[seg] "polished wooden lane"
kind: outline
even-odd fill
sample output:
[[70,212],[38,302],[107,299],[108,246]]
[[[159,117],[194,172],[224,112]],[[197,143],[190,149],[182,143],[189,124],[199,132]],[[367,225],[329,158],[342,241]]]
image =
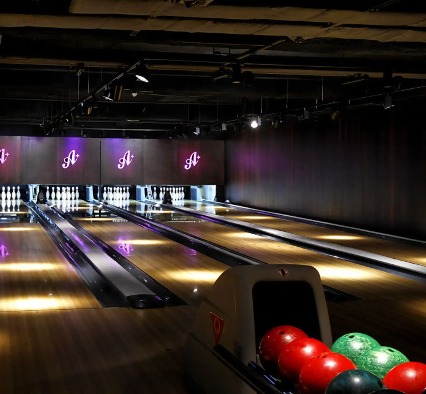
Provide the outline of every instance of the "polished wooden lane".
[[[380,343],[397,348],[416,360],[426,362],[423,349],[418,347],[426,332],[426,304],[422,301],[426,299],[426,287],[421,283],[339,259],[314,252],[229,227],[206,221],[197,222],[172,220],[165,223],[171,227],[184,231],[243,254],[271,264],[279,264],[284,263],[313,265],[320,272],[323,283],[334,288],[358,298],[358,300],[343,302],[344,310],[341,305],[330,304],[330,317],[332,322],[334,338],[349,331],[361,331],[368,334],[377,331],[379,335],[377,339]],[[370,326],[375,321],[376,330],[372,330]],[[416,309],[410,306],[416,304]],[[351,316],[350,320],[345,315]]]
[[425,247],[413,245],[406,242],[395,240],[391,241],[378,237],[362,235],[351,232],[298,222],[294,220],[288,220],[252,212],[234,207],[227,207],[199,202],[186,201],[185,207],[222,216],[227,219],[239,220],[245,222],[311,238],[319,241],[328,242],[347,247],[350,247],[393,258],[426,266],[426,242]]
[[40,225],[36,223],[12,223],[0,225],[0,238],[3,250],[0,267],[0,311],[55,309],[100,308],[99,303],[73,268]]
[[89,394],[104,393],[110,394],[136,392],[181,394],[186,392],[182,379],[182,370],[180,354],[195,312],[193,307],[187,306],[157,310],[138,310],[123,308],[102,308],[98,302],[40,225],[36,223],[0,224],[0,241],[2,248],[0,267],[0,366],[0,392],[9,394],[56,394],[81,392]]
[[187,327],[191,325],[193,314],[191,307],[183,306],[158,310],[134,310],[125,308],[85,309],[30,312],[9,312],[0,314],[0,392],[7,394],[73,394],[77,393],[92,394],[106,393],[111,394],[145,393],[160,394],[183,394],[187,392],[182,379],[181,352],[187,336]]
[[[136,310],[124,308],[88,308],[44,310],[35,312],[0,312],[0,359],[3,367],[0,371],[0,389],[7,393],[85,393],[121,393],[138,392],[179,394],[188,392],[182,382],[182,349],[196,312],[196,306],[225,266],[197,252],[174,243],[131,223],[91,218],[80,222],[106,240],[118,251],[139,265],[191,305],[155,310]],[[340,333],[358,330],[374,335],[381,343],[398,348],[412,358],[422,362],[423,350],[415,340],[423,340],[425,329],[425,294],[422,287],[413,282],[376,271],[253,235],[205,222],[167,222],[167,223],[271,263],[309,264],[318,267],[324,283],[357,296],[359,299],[340,303],[328,302],[334,337]],[[297,300],[283,300],[283,309],[286,302],[297,302]],[[167,220],[170,215],[166,214],[162,217]]]
[[[419,349],[418,344],[425,332],[426,312],[426,306],[422,302],[426,294],[425,286],[419,283],[376,270],[364,267],[345,261],[296,247],[280,242],[209,222],[204,221],[179,218],[179,214],[172,213],[164,209],[156,213],[150,212],[158,220],[163,220],[166,224],[241,253],[269,263],[287,263],[312,265],[318,269],[325,284],[339,290],[357,297],[357,300],[330,304],[331,318],[334,323],[334,337],[346,332],[356,330],[365,332],[378,331],[383,344],[400,348],[415,359],[424,358],[423,352]],[[363,316],[370,316],[370,320],[376,321],[376,330],[370,330],[370,321]],[[352,317],[346,319],[345,314]],[[344,305],[344,315],[341,309]],[[417,304],[416,308],[410,307]],[[404,322],[409,322],[407,327]]]
[[186,302],[192,305],[198,305],[200,300],[223,271],[229,267],[194,250],[170,240],[158,234],[130,222],[117,222],[112,218],[102,220],[82,219],[78,220],[85,228],[111,246],[138,267],[177,295]]

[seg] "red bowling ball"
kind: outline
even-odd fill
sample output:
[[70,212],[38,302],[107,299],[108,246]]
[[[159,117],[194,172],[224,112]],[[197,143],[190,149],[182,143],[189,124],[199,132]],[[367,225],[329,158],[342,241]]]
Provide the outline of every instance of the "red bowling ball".
[[426,364],[418,362],[405,362],[394,367],[386,374],[383,380],[385,387],[402,391],[407,394],[422,394],[426,389]]
[[278,358],[278,369],[282,378],[292,383],[298,383],[299,374],[305,362],[312,357],[321,353],[328,352],[331,350],[324,343],[314,338],[299,338],[286,345],[282,350]]
[[280,325],[269,330],[262,338],[259,348],[259,354],[260,360],[264,368],[269,369],[276,370],[279,355],[284,347],[285,346],[294,340],[307,337],[307,333],[296,327],[288,325]]
[[338,374],[347,370],[351,370],[356,369],[355,364],[347,357],[338,353],[329,351],[329,352],[319,354],[308,359],[304,364],[299,375],[299,389],[301,394],[324,394],[329,384]]

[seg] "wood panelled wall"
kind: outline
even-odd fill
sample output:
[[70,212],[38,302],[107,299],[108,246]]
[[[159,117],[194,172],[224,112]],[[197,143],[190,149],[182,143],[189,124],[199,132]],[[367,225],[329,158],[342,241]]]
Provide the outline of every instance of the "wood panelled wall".
[[0,136],[0,185],[45,184],[57,184],[74,185],[89,184],[116,185],[145,184],[196,185],[210,184],[224,185],[224,140],[200,140],[157,139],[159,140],[114,138],[96,139],[76,137],[40,137]]
[[226,142],[226,182],[225,197],[233,203],[268,209],[300,216],[426,240],[426,99],[414,103],[398,105],[388,110],[378,106],[343,111],[335,122],[325,117],[317,120],[311,119],[290,124],[282,124],[277,128],[265,123],[257,129],[243,128],[240,133]]

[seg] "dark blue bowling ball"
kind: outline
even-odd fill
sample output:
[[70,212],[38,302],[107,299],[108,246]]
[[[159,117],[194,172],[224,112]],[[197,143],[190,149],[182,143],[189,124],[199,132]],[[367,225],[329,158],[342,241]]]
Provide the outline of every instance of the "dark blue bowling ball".
[[351,369],[340,373],[331,380],[326,390],[326,394],[368,394],[376,390],[385,388],[383,382],[374,374],[365,370],[355,369]]

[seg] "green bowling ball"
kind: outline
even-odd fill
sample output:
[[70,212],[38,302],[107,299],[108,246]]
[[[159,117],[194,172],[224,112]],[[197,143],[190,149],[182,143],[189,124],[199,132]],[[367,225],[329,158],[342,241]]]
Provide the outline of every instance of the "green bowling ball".
[[350,359],[356,364],[356,359],[364,352],[374,347],[381,346],[375,339],[368,335],[363,333],[356,332],[352,332],[343,335],[334,342],[331,348],[332,351],[339,353],[345,356]]
[[358,369],[366,370],[376,375],[381,379],[395,366],[405,362],[409,361],[407,357],[402,353],[396,349],[386,346],[379,346],[370,349],[361,354],[357,359],[355,363]]

